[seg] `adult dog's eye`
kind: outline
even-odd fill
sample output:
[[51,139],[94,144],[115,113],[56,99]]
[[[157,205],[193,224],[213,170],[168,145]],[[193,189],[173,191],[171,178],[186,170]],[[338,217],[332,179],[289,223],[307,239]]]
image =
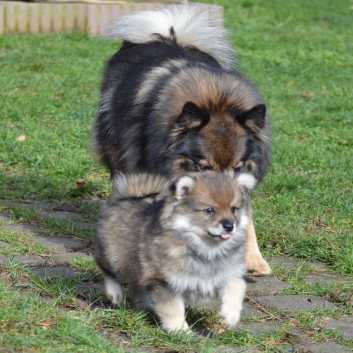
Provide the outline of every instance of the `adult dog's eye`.
[[242,172],[243,168],[243,166],[239,166],[239,167],[234,168],[234,172],[237,173],[238,173]]
[[234,214],[236,210],[240,209],[239,208],[234,206],[232,207],[231,208],[231,212]]
[[215,214],[216,211],[212,208],[211,207],[204,210],[206,214],[211,215]]
[[211,169],[213,168],[208,165],[199,165],[199,166],[200,171],[204,171],[213,170]]

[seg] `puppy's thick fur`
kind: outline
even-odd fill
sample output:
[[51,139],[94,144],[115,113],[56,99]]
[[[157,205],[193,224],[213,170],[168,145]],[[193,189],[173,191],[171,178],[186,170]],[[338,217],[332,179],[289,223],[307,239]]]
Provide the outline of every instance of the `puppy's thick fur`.
[[[110,29],[110,37],[123,39],[122,47],[108,62],[105,70],[99,111],[94,128],[94,140],[99,158],[110,170],[112,179],[116,173],[127,173],[146,172],[171,177],[184,173],[208,170],[244,172],[251,173],[259,180],[263,178],[270,163],[270,133],[269,120],[264,102],[255,85],[236,69],[235,53],[223,27],[208,13],[199,11],[196,6],[175,6],[173,13],[167,10],[136,13],[117,20]],[[257,274],[266,274],[271,271],[258,248],[253,223],[250,222],[248,233],[249,238],[248,269],[257,269]]]
[[225,324],[232,329],[239,320],[246,286],[243,277],[245,273],[246,231],[249,221],[250,192],[256,184],[256,179],[250,174],[243,173],[234,178],[226,174],[209,171],[204,173],[193,173],[180,176],[172,186],[170,194],[165,196],[162,200],[151,203],[143,199],[165,191],[169,181],[159,176],[145,175],[126,176],[118,175],[114,180],[114,193],[108,205],[103,209],[101,218],[98,223],[95,244],[95,258],[103,273],[105,280],[106,293],[114,303],[119,303],[123,298],[123,290],[119,282],[120,277],[129,284],[133,299],[139,308],[152,308],[160,319],[163,329],[170,331],[186,330],[188,326],[185,320],[185,306],[191,306],[215,296],[221,300],[220,313]]

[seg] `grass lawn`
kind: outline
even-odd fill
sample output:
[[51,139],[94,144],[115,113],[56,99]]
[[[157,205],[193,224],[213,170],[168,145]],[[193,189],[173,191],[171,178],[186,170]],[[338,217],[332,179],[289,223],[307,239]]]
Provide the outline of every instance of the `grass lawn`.
[[[218,0],[218,4],[224,6],[225,25],[230,31],[230,37],[238,51],[240,70],[255,81],[266,100],[273,122],[273,164],[264,181],[254,193],[255,220],[259,243],[265,255],[288,255],[327,263],[337,273],[353,276],[353,25],[352,2],[341,0],[284,1],[276,0]],[[34,223],[38,221],[38,215],[9,207],[5,200],[42,200],[59,202],[70,205],[84,199],[108,198],[110,191],[108,172],[93,159],[90,147],[90,132],[99,100],[99,90],[104,63],[119,48],[119,42],[93,38],[85,34],[0,36],[0,47],[0,209],[11,213],[15,221],[23,218]],[[48,308],[30,293],[18,294],[9,283],[0,277],[0,308],[5,303],[6,311],[0,313],[0,332],[7,332],[0,340],[0,346],[33,349],[51,352],[118,352],[117,348],[95,332],[113,327],[112,321],[118,314],[108,310],[100,312],[65,314],[54,311],[55,304]],[[149,344],[171,349],[177,347],[185,351],[194,347],[207,353],[207,342],[177,337],[170,339],[158,329],[150,316],[123,309],[126,318],[121,330],[133,332],[136,345]],[[228,333],[216,345],[252,345],[263,344],[254,336]],[[70,229],[63,224],[45,223],[57,233],[79,235],[80,230]],[[311,291],[317,295],[326,295],[328,288],[304,288],[299,282],[294,292]],[[26,278],[26,268],[14,268],[10,278]],[[86,207],[87,220],[96,221],[97,207]],[[88,182],[86,187],[78,188],[75,181],[82,177]],[[0,241],[14,236],[0,231]],[[84,237],[92,239],[94,231],[86,229]],[[22,242],[18,247],[41,251]],[[24,325],[16,324],[23,321],[23,315],[32,318]],[[304,325],[309,319],[305,315],[297,319]],[[70,334],[70,327],[80,333],[74,337]],[[35,337],[39,329],[42,344]],[[45,324],[49,316],[53,320]]]

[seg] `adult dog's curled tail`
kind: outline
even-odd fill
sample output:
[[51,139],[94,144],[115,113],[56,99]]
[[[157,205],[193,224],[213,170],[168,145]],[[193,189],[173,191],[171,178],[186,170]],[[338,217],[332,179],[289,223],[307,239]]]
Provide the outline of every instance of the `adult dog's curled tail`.
[[117,174],[112,181],[113,187],[113,195],[112,200],[124,200],[134,198],[143,198],[154,197],[169,191],[170,181],[162,176],[145,173],[141,174]]
[[161,38],[176,40],[179,45],[196,47],[199,50],[208,54],[218,61],[221,66],[226,69],[234,69],[236,65],[236,52],[227,38],[227,31],[222,25],[219,17],[207,11],[201,11],[197,5],[189,5],[185,3],[182,5],[174,6],[172,11],[166,9],[155,11],[147,11],[134,13],[123,17],[113,21],[107,31],[106,37],[111,38],[118,38],[132,43],[139,44],[161,40]]

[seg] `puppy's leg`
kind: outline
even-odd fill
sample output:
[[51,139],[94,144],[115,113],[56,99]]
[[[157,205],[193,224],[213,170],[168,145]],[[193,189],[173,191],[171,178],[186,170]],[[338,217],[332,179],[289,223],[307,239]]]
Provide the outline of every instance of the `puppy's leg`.
[[122,300],[124,296],[124,292],[119,282],[114,278],[110,276],[106,275],[104,275],[105,283],[105,289],[107,297],[111,300],[113,304],[119,304]]
[[230,328],[234,328],[239,321],[242,307],[243,300],[245,295],[246,287],[245,281],[241,278],[232,278],[227,284],[221,293],[220,297],[221,301],[220,315],[222,316],[222,322]]
[[183,299],[181,295],[171,292],[165,288],[161,286],[156,286],[150,293],[151,298],[153,303],[153,307],[155,312],[161,320],[162,328],[166,331],[170,333],[174,331],[184,331],[188,329],[188,326],[185,320],[185,308]]
[[246,258],[247,270],[252,271],[254,276],[260,276],[267,275],[271,273],[271,269],[267,262],[263,258],[258,246],[253,220],[251,219],[247,229],[247,247]]

